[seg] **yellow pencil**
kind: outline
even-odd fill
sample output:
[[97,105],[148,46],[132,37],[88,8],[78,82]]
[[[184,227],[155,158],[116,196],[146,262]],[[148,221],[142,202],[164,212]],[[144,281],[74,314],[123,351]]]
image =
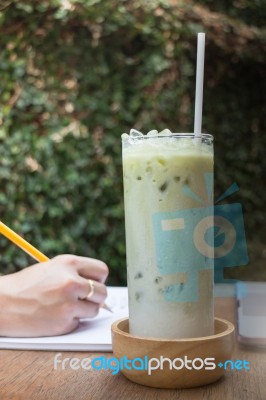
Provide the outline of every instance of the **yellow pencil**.
[[42,253],[37,249],[21,237],[11,229],[2,222],[0,220],[0,233],[3,235],[19,247],[25,252],[31,256],[37,261],[40,262],[44,262],[49,260],[49,258]]
[[[0,220],[0,233],[12,242],[19,247],[25,252],[31,256],[37,261],[40,262],[44,262],[49,260],[49,258],[29,243],[15,232],[7,226],[2,222]],[[113,311],[105,304],[103,304],[102,307],[103,308],[111,312]]]

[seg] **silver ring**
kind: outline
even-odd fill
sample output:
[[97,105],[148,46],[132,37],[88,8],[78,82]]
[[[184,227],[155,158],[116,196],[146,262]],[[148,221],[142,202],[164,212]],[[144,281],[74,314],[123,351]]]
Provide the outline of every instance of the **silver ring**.
[[86,298],[86,300],[88,300],[94,295],[95,289],[95,285],[93,281],[89,279],[88,282],[89,286],[89,290],[90,289],[88,294]]

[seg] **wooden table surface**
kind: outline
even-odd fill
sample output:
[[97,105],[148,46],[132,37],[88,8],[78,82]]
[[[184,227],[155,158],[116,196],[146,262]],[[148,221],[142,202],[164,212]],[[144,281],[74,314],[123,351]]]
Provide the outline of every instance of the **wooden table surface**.
[[[266,351],[242,347],[236,342],[232,360],[245,359],[250,363],[251,371],[243,370],[226,371],[225,377],[214,384],[199,388],[182,390],[166,390],[149,388],[135,384],[127,380],[121,373],[113,376],[109,370],[96,371],[92,370],[87,371],[81,368],[77,370],[65,369],[54,369],[54,356],[59,352],[0,350],[0,400],[89,400],[118,400],[122,399],[137,400],[174,400],[266,400]],[[235,306],[233,298],[215,298],[215,305],[216,310],[215,315],[235,323]],[[63,352],[62,357],[76,357],[80,360],[89,356],[93,358],[102,355],[112,357],[112,353]]]

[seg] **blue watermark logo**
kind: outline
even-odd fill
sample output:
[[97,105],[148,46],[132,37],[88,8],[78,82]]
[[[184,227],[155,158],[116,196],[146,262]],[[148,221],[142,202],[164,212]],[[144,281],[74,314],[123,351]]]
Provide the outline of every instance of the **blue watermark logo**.
[[[154,236],[157,259],[157,267],[160,274],[165,275],[180,273],[187,273],[187,278],[186,282],[166,286],[162,291],[166,301],[189,302],[198,302],[199,272],[203,270],[214,270],[215,282],[229,282],[223,278],[224,268],[248,264],[248,258],[243,216],[242,207],[239,203],[216,205],[212,207],[213,175],[208,173],[205,177],[207,204],[186,186],[183,187],[183,192],[188,196],[199,203],[202,207],[155,213],[153,217]],[[240,189],[234,183],[224,194],[217,199],[217,203]]]

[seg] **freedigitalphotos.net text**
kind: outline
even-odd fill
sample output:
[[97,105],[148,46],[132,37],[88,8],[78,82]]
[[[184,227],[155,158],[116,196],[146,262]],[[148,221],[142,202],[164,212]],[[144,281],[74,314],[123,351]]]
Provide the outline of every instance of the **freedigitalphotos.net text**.
[[129,359],[125,356],[121,358],[112,357],[108,358],[102,355],[102,356],[93,358],[91,357],[80,359],[76,357],[70,358],[62,358],[62,353],[57,353],[54,358],[54,370],[60,370],[68,369],[77,370],[81,369],[90,371],[111,370],[113,375],[124,369],[131,370],[133,369],[138,370],[147,370],[149,376],[154,371],[159,369],[180,370],[184,368],[188,370],[213,370],[216,368],[221,368],[233,370],[250,370],[249,362],[245,360],[235,360],[237,361],[227,360],[223,363],[219,362],[216,366],[215,358],[210,357],[205,359],[199,358],[189,359],[186,355],[182,358],[176,358],[172,360],[166,357],[161,356],[158,358],[148,358],[148,356],[141,357],[137,357],[133,359]]

